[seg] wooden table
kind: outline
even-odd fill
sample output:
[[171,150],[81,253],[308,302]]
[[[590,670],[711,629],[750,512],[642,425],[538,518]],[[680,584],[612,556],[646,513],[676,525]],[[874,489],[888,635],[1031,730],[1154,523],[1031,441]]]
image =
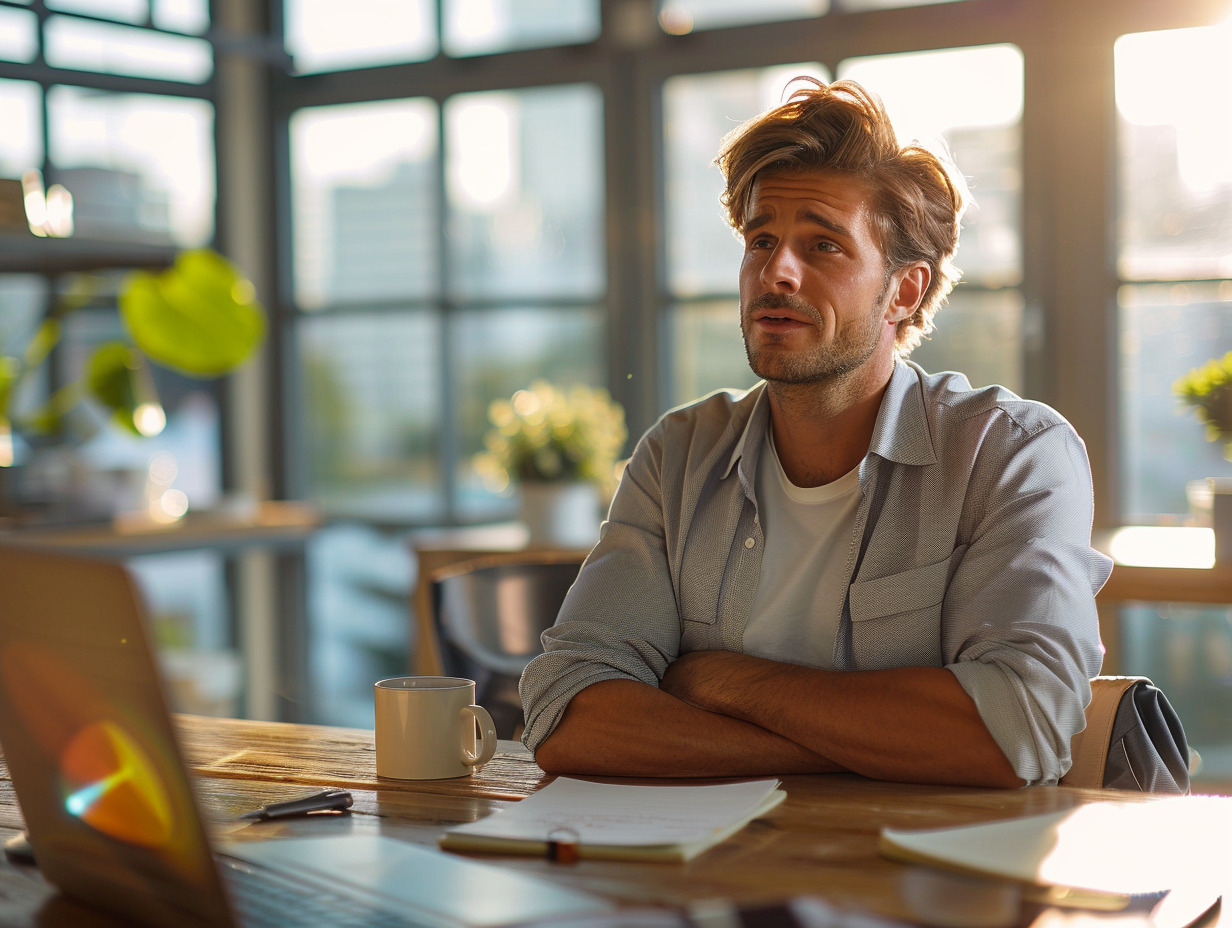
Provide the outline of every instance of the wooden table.
[[[629,905],[682,906],[704,900],[725,899],[741,905],[769,904],[799,895],[818,895],[833,904],[915,922],[936,921],[935,899],[968,899],[974,885],[929,869],[890,862],[877,853],[878,828],[946,826],[1065,809],[1083,802],[1130,798],[1149,802],[1138,794],[1064,788],[1001,790],[887,784],[850,775],[784,776],[785,803],[689,864],[588,861],[567,867],[538,858],[484,857],[494,864],[536,874]],[[445,827],[477,819],[535,790],[547,778],[518,743],[502,742],[495,758],[470,779],[407,782],[376,779],[371,731],[183,716],[179,720],[186,754],[198,776],[200,798],[207,814],[222,823],[264,802],[295,796],[311,786],[338,785],[351,788],[356,802],[349,818],[319,817],[249,826],[245,836],[264,837],[319,833],[339,828],[368,828],[432,847]],[[34,915],[53,893],[35,871],[0,861],[0,924],[17,928],[94,925],[115,928],[111,921],[86,921],[74,906],[69,920]],[[7,837],[22,825],[6,770],[0,765],[0,837]],[[1028,912],[1021,924],[1054,920],[1067,928],[1091,919]],[[1227,909],[1204,924],[1232,928]],[[1145,927],[1145,921],[1121,919],[1116,928]]]

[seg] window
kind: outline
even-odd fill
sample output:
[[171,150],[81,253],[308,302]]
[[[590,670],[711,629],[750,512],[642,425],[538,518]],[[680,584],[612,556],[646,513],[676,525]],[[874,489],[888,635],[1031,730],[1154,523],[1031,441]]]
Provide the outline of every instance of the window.
[[435,0],[351,0],[344,5],[332,0],[285,0],[285,43],[299,72],[325,71],[406,61],[421,61],[432,57],[437,52]]
[[37,16],[29,11],[0,7],[0,60],[20,62],[30,62],[35,58],[38,46],[37,29]]
[[26,171],[40,166],[43,160],[41,104],[43,94],[38,84],[26,81],[0,80],[0,124],[5,125],[5,131],[0,134],[0,176],[18,178]]
[[1115,46],[1118,152],[1119,226],[1118,266],[1123,283],[1119,294],[1122,504],[1129,521],[1154,521],[1161,513],[1184,517],[1188,512],[1185,483],[1202,477],[1232,475],[1232,465],[1223,457],[1221,445],[1206,441],[1200,422],[1179,408],[1171,386],[1185,372],[1232,349],[1232,160],[1225,156],[1232,144],[1232,66],[1226,53],[1232,42],[1232,25],[1124,35]]
[[446,0],[443,44],[447,55],[465,56],[552,45],[586,42],[598,37],[600,29],[599,0]]
[[[302,109],[292,119],[296,301],[305,314],[296,327],[305,400],[300,420],[309,452],[301,481],[306,493],[333,510],[407,523],[484,516],[510,506],[487,491],[470,469],[469,458],[481,448],[488,404],[543,375],[590,383],[602,382],[604,255],[602,190],[601,101],[593,86],[579,85],[454,95],[441,110],[421,99]],[[436,152],[439,137],[444,137],[444,160]]]
[[938,3],[956,2],[953,0],[767,0],[754,4],[741,0],[659,0],[659,25],[665,32],[675,35],[685,34],[694,30],[713,29],[785,20],[813,18],[829,13],[892,9]]
[[215,188],[212,105],[207,101],[138,94],[119,94],[86,88],[58,85],[48,91],[48,102],[51,169],[47,180],[65,185],[73,195],[76,233],[86,237],[165,242],[187,247],[209,244],[214,232]]
[[206,40],[132,27],[54,15],[47,21],[45,54],[49,64],[62,68],[202,83],[211,76],[213,68],[212,49]]

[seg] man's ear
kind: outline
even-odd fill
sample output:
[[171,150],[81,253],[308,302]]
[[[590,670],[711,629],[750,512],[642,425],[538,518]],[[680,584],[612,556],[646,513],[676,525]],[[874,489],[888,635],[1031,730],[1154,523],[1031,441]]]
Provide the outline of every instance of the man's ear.
[[891,283],[893,289],[886,311],[886,321],[895,324],[913,315],[922,301],[931,279],[931,272],[927,263],[920,261],[894,272]]

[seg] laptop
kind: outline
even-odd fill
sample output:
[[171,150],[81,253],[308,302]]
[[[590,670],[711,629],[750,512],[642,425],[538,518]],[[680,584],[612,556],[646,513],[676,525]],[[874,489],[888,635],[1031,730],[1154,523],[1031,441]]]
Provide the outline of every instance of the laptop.
[[[26,822],[28,838],[41,872],[64,896],[117,916],[121,923],[173,928],[251,928],[262,925],[413,925],[425,928],[474,928],[612,912],[607,901],[538,878],[373,833],[271,839],[212,846],[182,758],[146,626],[145,610],[134,579],[122,563],[50,552],[0,547],[0,745]],[[350,828],[349,817],[338,817],[339,832]],[[306,909],[305,920],[296,921],[295,907]]]

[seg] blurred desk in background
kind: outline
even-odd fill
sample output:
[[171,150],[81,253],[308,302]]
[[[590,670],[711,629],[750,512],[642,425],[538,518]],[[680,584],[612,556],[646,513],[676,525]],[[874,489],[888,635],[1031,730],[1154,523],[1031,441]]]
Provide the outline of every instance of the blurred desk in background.
[[303,703],[298,692],[307,685],[307,641],[303,616],[302,547],[322,520],[315,508],[300,502],[269,501],[209,511],[192,511],[176,521],[160,522],[144,515],[122,514],[107,522],[70,524],[0,523],[0,543],[53,550],[86,556],[125,559],[130,557],[206,550],[236,560],[236,597],[232,632],[243,661],[245,714],[256,719],[296,721]]
[[298,502],[265,501],[234,510],[192,511],[178,520],[161,522],[142,514],[121,514],[106,522],[70,524],[0,523],[0,541],[98,557],[125,557],[143,554],[208,549],[229,553],[251,548],[299,547],[322,520],[314,507]]
[[1133,672],[1123,666],[1118,608],[1125,602],[1146,602],[1204,604],[1232,604],[1232,563],[1216,563],[1213,531],[1209,528],[1129,526],[1095,535],[1093,546],[1113,558],[1115,565],[1108,581],[1097,596],[1101,632],[1106,650],[1102,674],[1113,674]]

